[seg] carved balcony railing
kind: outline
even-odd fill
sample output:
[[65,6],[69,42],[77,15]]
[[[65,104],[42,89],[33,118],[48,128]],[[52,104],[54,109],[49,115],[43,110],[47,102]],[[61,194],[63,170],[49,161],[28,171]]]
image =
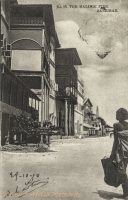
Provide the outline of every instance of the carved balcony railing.
[[41,25],[45,24],[43,23],[43,19],[38,17],[22,17],[18,18],[20,17],[14,18],[15,17],[11,18],[10,24],[13,25]]
[[71,99],[73,100],[76,105],[77,101],[77,97],[71,92],[70,91],[68,92],[63,89],[59,88],[58,92],[57,90],[56,92],[56,96],[57,98],[62,99],[66,98]]

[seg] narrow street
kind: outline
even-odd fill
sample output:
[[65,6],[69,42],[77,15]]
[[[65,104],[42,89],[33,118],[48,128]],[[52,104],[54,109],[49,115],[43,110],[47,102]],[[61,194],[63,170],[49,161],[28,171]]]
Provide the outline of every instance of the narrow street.
[[122,189],[120,185],[118,188],[111,187],[105,184],[103,178],[103,171],[100,160],[105,156],[109,156],[112,146],[113,138],[107,137],[94,138],[76,139],[67,139],[52,141],[50,148],[51,152],[39,153],[15,153],[1,152],[2,170],[2,180],[1,199],[17,199],[21,198],[28,199],[48,199],[52,200],[57,199],[83,199],[87,200],[110,199],[117,199],[116,197],[120,194],[122,194]]

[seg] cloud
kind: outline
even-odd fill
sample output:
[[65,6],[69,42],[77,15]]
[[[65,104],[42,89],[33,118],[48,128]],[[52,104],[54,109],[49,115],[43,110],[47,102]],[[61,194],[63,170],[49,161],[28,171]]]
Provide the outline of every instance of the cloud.
[[81,41],[78,34],[79,27],[78,24],[77,24],[73,21],[68,20],[66,21],[62,21],[56,22],[56,28],[59,38],[61,44],[62,42],[62,47],[68,47],[75,46],[76,44],[80,45],[81,43]]
[[114,48],[112,52],[109,53],[107,57],[102,60],[96,54],[92,48],[80,39],[78,35],[79,25],[75,22],[71,20],[66,21],[61,21],[56,23],[57,30],[62,47],[76,47],[82,61],[83,65],[78,67],[78,72],[81,77],[84,81],[85,85],[85,93],[86,97],[89,97],[93,104],[94,108],[94,113],[97,105],[99,106],[100,115],[104,117],[107,121],[110,124],[114,123],[115,119],[115,114],[116,110],[120,107],[124,107],[128,108],[128,98],[126,95],[128,92],[128,83],[127,85],[128,79],[127,50],[127,38],[125,38],[121,41],[117,41]]

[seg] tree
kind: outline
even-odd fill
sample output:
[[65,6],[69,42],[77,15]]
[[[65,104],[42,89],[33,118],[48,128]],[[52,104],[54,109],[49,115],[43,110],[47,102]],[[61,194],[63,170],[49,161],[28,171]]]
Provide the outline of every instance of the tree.
[[[23,140],[25,140],[27,146],[27,139],[31,137],[36,138],[37,133],[39,126],[40,128],[40,124],[36,119],[35,121],[32,117],[28,117],[23,114],[20,114],[22,115],[16,117],[15,115],[14,118],[12,129],[11,131],[13,132],[13,137],[15,134],[16,138],[16,144],[18,144],[22,143],[21,138],[21,134],[23,138]],[[14,136],[13,138],[13,143],[14,141]]]

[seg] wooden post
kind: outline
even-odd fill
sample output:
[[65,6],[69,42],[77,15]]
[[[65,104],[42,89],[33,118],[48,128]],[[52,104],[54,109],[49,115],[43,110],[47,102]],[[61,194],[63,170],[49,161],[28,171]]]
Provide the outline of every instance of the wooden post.
[[70,122],[70,136],[71,134],[72,121],[71,118],[72,118],[71,107],[71,101],[70,103],[70,120],[69,118]]
[[71,102],[69,100],[68,111],[68,125],[69,127],[68,126],[69,131],[69,135],[71,135]]
[[42,78],[41,89],[41,127],[43,127],[44,117],[44,78],[42,75],[41,80]]
[[68,114],[67,101],[67,99],[65,99],[65,135],[69,136],[68,135],[68,122],[67,124]]
[[[0,146],[1,148],[1,143],[2,133],[3,135],[2,130],[2,112],[0,110]],[[0,106],[1,106],[1,105],[0,104]]]
[[72,123],[72,135],[74,135],[74,104],[72,102],[71,107],[71,113],[72,121],[71,119]]

